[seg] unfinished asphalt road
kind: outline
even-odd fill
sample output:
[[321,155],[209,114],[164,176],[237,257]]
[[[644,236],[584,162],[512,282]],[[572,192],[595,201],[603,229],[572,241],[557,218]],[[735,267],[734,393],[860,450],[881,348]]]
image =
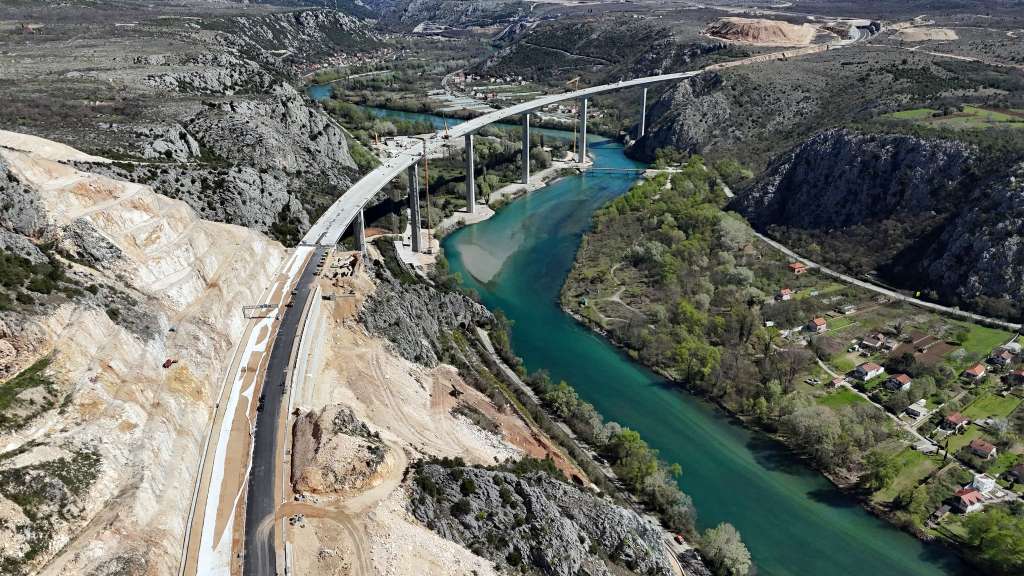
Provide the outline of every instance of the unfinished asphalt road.
[[248,496],[246,501],[243,573],[248,576],[272,576],[277,574],[274,516],[276,512],[277,445],[286,381],[286,376],[294,343],[301,327],[301,318],[312,289],[317,268],[316,264],[327,251],[328,247],[318,247],[306,264],[294,290],[293,305],[287,308],[273,345],[261,392],[253,445],[252,462],[248,482]]

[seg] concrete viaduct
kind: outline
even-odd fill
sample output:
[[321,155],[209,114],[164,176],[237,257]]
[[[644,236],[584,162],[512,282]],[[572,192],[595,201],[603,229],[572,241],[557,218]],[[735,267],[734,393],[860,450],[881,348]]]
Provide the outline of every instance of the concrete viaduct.
[[[365,241],[363,208],[380,190],[404,171],[408,172],[411,185],[409,196],[412,226],[419,227],[418,161],[444,145],[444,139],[436,133],[419,144],[408,146],[358,181],[327,210],[302,239],[301,244],[312,246],[332,246],[338,243],[345,230],[352,224],[358,248],[363,249]],[[524,143],[529,143],[531,112],[556,103],[574,100],[579,102],[578,110],[577,161],[583,163],[586,157],[587,113],[589,98],[595,95],[635,87],[643,87],[641,109],[640,134],[644,135],[646,120],[647,86],[656,83],[682,80],[701,74],[703,70],[646,77],[546,96],[486,114],[460,124],[449,130],[449,138],[464,137],[466,153],[466,198],[468,212],[473,213],[476,207],[475,172],[473,149],[474,134],[485,126],[520,116]],[[522,146],[522,183],[528,183],[530,176],[529,144]],[[419,229],[414,229],[412,237],[414,251],[421,251]]]

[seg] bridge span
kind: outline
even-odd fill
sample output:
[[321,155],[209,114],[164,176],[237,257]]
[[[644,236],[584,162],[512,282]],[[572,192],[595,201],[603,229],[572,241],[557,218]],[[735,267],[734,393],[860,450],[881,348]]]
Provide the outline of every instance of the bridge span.
[[[304,236],[301,243],[305,245],[336,245],[349,226],[355,224],[357,239],[362,225],[361,210],[383,187],[419,162],[425,155],[439,150],[446,142],[438,132],[419,144],[408,146],[358,181],[332,205]],[[702,74],[702,70],[651,76],[546,96],[486,114],[457,125],[449,130],[449,138],[465,138],[466,150],[472,150],[474,133],[486,126],[517,116],[521,117],[524,142],[529,142],[531,112],[552,104],[574,100],[579,100],[579,129],[577,145],[577,160],[582,163],[586,156],[586,124],[587,102],[591,96],[634,87],[644,87],[657,83],[682,80]],[[468,211],[475,211],[476,198],[472,175],[474,171],[472,154],[466,153],[466,191]],[[524,146],[522,182],[527,183],[530,176],[528,146]],[[644,89],[640,115],[645,119],[647,93]],[[646,122],[641,122],[640,131],[643,136]]]

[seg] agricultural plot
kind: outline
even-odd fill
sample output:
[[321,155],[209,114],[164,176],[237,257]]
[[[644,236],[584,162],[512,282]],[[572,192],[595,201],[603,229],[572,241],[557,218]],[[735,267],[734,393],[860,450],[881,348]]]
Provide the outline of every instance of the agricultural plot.
[[1024,128],[1024,110],[997,110],[966,105],[959,111],[949,113],[929,108],[920,108],[895,112],[882,116],[883,119],[912,123],[937,128],[942,128],[956,130],[971,130],[991,128]]
[[988,393],[981,396],[968,406],[963,412],[964,416],[972,420],[978,420],[989,417],[994,418],[1006,418],[1021,404],[1022,399],[1016,396],[1010,395],[1004,397],[994,394]]

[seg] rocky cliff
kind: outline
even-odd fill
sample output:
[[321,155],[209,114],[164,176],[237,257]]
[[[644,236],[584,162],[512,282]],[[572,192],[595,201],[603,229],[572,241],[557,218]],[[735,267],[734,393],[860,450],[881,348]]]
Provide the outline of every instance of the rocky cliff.
[[769,231],[811,258],[860,274],[876,270],[889,281],[943,300],[1013,318],[1024,294],[1024,251],[1021,238],[1024,231],[1021,208],[1020,165],[1010,170],[981,165],[982,153],[959,140],[925,139],[908,135],[863,133],[840,128],[821,132],[776,159],[754,184],[739,193],[732,207],[744,214],[758,228]]
[[952,208],[953,192],[961,186],[971,171],[975,152],[966,144],[950,140],[930,140],[895,134],[864,134],[836,128],[815,135],[774,162],[756,184],[738,197],[735,206],[757,226],[777,225],[817,230],[828,230],[849,226],[875,223],[898,215],[910,219],[933,212],[946,212]]
[[445,538],[457,542],[490,559],[507,571],[519,570],[532,574],[571,576],[583,573],[597,576],[623,573],[624,569],[633,574],[668,575],[673,573],[662,540],[662,532],[654,521],[601,499],[539,471],[522,475],[463,466],[447,467],[436,464],[423,464],[416,469],[408,508],[417,519]]
[[376,291],[368,297],[359,318],[369,331],[390,341],[400,355],[408,360],[430,366],[436,366],[442,353],[442,342],[452,330],[473,328],[475,326],[492,324],[493,316],[486,308],[457,291],[443,291],[422,283],[403,283],[387,267],[378,265],[375,269],[377,284]]
[[[158,17],[152,12],[130,6],[118,18],[138,20],[133,27],[118,27],[110,20],[99,22],[103,9],[82,12],[79,20],[61,21],[63,12],[53,11],[29,15],[48,21],[47,34],[68,40],[61,48],[47,38],[30,36],[12,37],[19,54],[4,71],[9,82],[0,88],[7,106],[0,110],[0,124],[11,129],[64,142],[95,155],[117,160],[115,164],[78,164],[87,170],[153,186],[158,193],[185,201],[206,218],[250,227],[291,243],[359,175],[344,130],[294,88],[302,71],[326,57],[377,49],[384,39],[366,22],[331,9],[268,13],[258,9],[253,16],[223,16],[221,11],[202,12],[199,8],[189,18]],[[116,42],[96,42],[97,38],[117,38]]]
[[[167,574],[176,569],[193,482],[220,381],[243,326],[238,307],[256,301],[284,258],[282,246],[244,228],[200,220],[185,203],[159,196],[148,187],[81,171],[61,162],[81,155],[60,153],[67,147],[0,131],[0,195],[17,200],[0,211],[0,221],[10,249],[23,251],[24,261],[0,251],[2,285],[0,301],[0,399],[0,573],[15,575],[35,573],[44,562],[60,574]],[[164,367],[167,358],[178,362]]]

